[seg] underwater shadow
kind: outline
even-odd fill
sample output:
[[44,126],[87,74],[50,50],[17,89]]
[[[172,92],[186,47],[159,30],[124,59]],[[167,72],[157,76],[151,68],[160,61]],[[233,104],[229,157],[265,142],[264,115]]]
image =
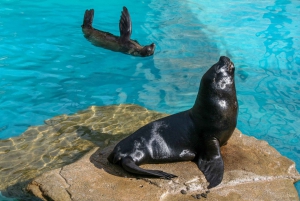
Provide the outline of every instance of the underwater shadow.
[[5,189],[1,190],[2,195],[10,199],[14,199],[16,201],[41,201],[43,200],[29,193],[25,190],[26,186],[30,183],[32,179],[29,180],[23,181],[10,186]]
[[92,142],[94,145],[99,147],[103,149],[113,143],[115,143],[128,136],[128,134],[115,134],[103,133],[93,129],[88,126],[74,126],[75,129],[78,136],[79,137],[84,140],[86,140]]

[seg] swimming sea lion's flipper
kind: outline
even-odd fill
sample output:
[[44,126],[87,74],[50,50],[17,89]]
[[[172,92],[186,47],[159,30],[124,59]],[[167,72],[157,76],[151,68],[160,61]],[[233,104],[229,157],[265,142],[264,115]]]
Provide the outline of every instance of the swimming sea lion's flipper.
[[205,142],[205,147],[204,152],[198,159],[197,164],[199,168],[203,173],[205,176],[206,180],[210,183],[208,187],[208,188],[212,188],[220,184],[223,178],[224,170],[224,163],[220,152],[220,148],[219,141],[216,139],[212,139]]
[[123,42],[128,41],[130,38],[132,32],[131,19],[128,11],[126,7],[124,5],[121,17],[119,22],[120,36],[120,40]]
[[149,170],[143,169],[136,165],[134,161],[133,161],[131,157],[125,157],[121,159],[121,163],[123,168],[127,171],[135,174],[146,175],[150,176],[157,177],[170,180],[170,179],[178,176],[171,174],[158,170]]
[[84,16],[82,28],[92,28],[92,24],[94,16],[94,9],[89,9],[91,10],[86,10]]

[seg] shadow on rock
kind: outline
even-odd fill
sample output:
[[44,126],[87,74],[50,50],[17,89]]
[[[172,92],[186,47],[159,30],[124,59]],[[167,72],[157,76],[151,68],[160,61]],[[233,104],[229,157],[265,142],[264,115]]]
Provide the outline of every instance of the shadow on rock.
[[96,167],[99,169],[102,169],[109,174],[120,177],[132,178],[141,179],[148,179],[146,178],[153,179],[159,179],[159,178],[151,176],[132,174],[126,171],[118,164],[113,164],[108,161],[107,158],[109,155],[113,150],[118,141],[114,141],[110,143],[112,144],[111,145],[103,149],[99,148],[96,152],[92,154],[90,158],[90,162]]
[[113,142],[112,144],[104,149],[99,148],[95,153],[91,155],[90,160],[90,162],[94,164],[94,166],[100,169],[102,169],[109,174],[120,177],[134,178],[138,178],[135,175],[128,173],[120,166],[119,165],[110,163],[107,159],[108,155],[110,154],[117,142]]
[[76,129],[79,137],[85,140],[88,140],[92,142],[97,146],[100,147],[94,154],[92,154],[90,158],[90,162],[94,164],[94,166],[100,169],[102,169],[108,173],[115,176],[131,178],[136,178],[136,176],[126,172],[122,167],[116,164],[111,164],[107,159],[108,156],[114,148],[117,143],[122,139],[128,136],[129,135],[121,134],[113,135],[104,133],[100,133],[87,127],[83,126],[78,126]]

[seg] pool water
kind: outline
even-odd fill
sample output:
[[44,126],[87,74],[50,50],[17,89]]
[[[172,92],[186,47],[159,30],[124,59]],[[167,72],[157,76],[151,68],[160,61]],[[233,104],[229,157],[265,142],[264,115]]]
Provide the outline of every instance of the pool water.
[[[4,139],[22,134],[30,126],[43,124],[44,120],[60,114],[70,114],[93,105],[107,105],[125,103],[137,104],[152,110],[168,113],[174,113],[188,109],[193,105],[203,73],[223,55],[229,56],[236,66],[236,83],[239,106],[238,128],[244,133],[267,141],[281,153],[296,162],[296,167],[300,172],[300,150],[299,146],[300,112],[300,50],[300,29],[298,22],[300,11],[300,2],[295,0],[259,1],[242,1],[228,0],[225,5],[221,0],[211,2],[156,0],[133,1],[111,0],[106,2],[91,0],[87,2],[75,1],[41,0],[32,2],[28,1],[0,0],[0,138]],[[132,39],[138,40],[140,44],[145,45],[154,42],[156,46],[155,56],[143,58],[134,57],[93,46],[84,38],[80,27],[85,9],[95,8],[94,27],[118,35],[118,26],[121,10],[125,4],[132,18]],[[300,192],[299,181],[296,188]]]

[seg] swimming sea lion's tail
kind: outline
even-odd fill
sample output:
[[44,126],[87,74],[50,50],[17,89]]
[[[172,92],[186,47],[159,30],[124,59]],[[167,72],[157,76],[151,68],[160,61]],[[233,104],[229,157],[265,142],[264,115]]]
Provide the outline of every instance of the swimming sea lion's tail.
[[86,10],[84,16],[82,28],[92,28],[92,24],[94,15],[94,9],[89,9],[91,10]]

